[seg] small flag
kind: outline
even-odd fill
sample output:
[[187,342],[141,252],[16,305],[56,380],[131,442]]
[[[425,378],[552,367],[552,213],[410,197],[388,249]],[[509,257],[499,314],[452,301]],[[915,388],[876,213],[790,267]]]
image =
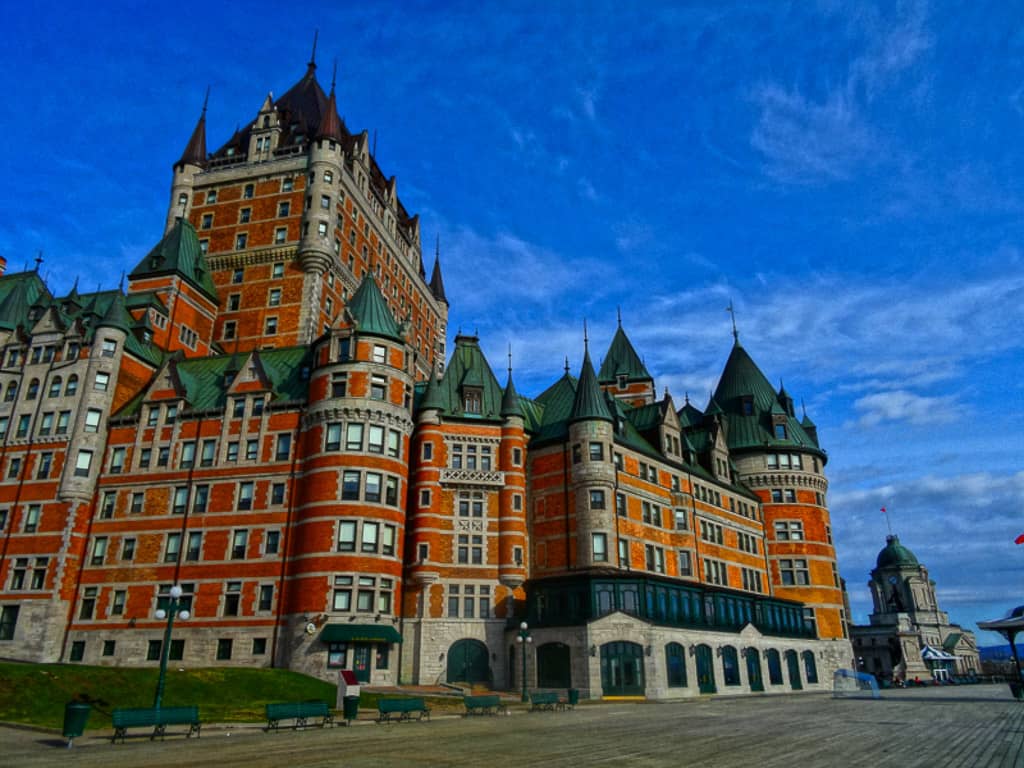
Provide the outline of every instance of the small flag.
[[880,509],[881,513],[885,514],[887,510],[885,509],[887,508],[883,507]]
[[1024,544],[1024,534],[1020,534],[1015,540],[1015,544],[1020,545],[1020,544]]

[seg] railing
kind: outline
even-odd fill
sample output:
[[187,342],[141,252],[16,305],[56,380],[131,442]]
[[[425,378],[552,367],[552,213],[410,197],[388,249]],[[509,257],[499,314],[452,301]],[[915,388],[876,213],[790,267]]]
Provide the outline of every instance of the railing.
[[440,479],[441,483],[460,483],[478,485],[484,485],[503,486],[505,482],[504,472],[464,469],[442,468]]

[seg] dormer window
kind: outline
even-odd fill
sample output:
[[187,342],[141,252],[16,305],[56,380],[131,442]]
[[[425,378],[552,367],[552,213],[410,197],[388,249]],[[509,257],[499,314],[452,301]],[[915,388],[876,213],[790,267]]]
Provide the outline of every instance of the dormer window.
[[753,397],[748,395],[743,397],[741,405],[742,413],[744,415],[753,415],[754,410],[753,407]]
[[776,423],[774,426],[774,435],[776,439],[783,440],[787,439],[787,434],[786,425],[782,423]]
[[466,388],[463,392],[463,409],[465,413],[480,414],[482,409],[482,391],[478,388]]
[[620,390],[625,390],[627,387],[627,375],[623,373],[621,374],[617,374],[616,378],[617,388]]

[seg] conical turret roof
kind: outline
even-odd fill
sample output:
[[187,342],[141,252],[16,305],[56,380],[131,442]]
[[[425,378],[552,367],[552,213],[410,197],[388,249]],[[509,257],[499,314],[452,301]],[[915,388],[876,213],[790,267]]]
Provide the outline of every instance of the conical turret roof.
[[440,263],[439,256],[440,255],[436,254],[429,285],[434,298],[448,304],[445,292]]
[[186,146],[181,157],[174,166],[191,165],[205,168],[207,159],[206,136],[206,105],[204,101],[202,113]]
[[335,90],[333,83],[331,89],[328,99],[316,136],[319,139],[324,138],[338,142],[342,142],[343,136],[340,119],[337,113]]
[[102,327],[113,328],[129,333],[135,323],[134,319],[130,315],[126,308],[123,295],[118,291],[111,300],[103,317],[97,322],[96,327],[98,328]]
[[502,398],[500,415],[503,417],[522,417],[522,410],[519,397],[513,382],[511,371],[509,371],[507,383]]
[[392,339],[398,341],[405,341],[401,329],[394,317],[378,287],[375,279],[371,273],[365,277],[356,292],[348,303],[348,310],[357,322],[357,329],[360,333],[375,335]]
[[576,390],[572,409],[569,416],[568,423],[572,423],[584,420],[601,420],[613,422],[613,417],[607,406],[603,393],[599,385],[589,354],[589,350],[586,350],[581,371]]

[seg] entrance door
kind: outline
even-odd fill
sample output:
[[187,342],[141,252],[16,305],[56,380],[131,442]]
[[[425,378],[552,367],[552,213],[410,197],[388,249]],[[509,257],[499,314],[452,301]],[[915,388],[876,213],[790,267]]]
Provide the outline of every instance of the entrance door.
[[792,650],[785,651],[785,657],[792,690],[802,690],[802,684],[800,674],[799,663],[797,653]]
[[627,642],[613,642],[601,646],[601,670],[603,694],[607,696],[643,696],[645,692],[645,685],[643,661],[643,647],[639,644]]
[[560,643],[548,643],[537,647],[537,683],[540,688],[571,688],[571,679],[570,650],[567,645]]
[[452,645],[448,653],[447,676],[447,683],[468,683],[472,684],[481,683],[489,684],[491,680],[488,651],[486,645],[478,640],[466,639],[458,641]]
[[714,674],[712,651],[708,645],[702,644],[697,646],[696,653],[696,658],[698,681],[699,689],[701,693],[717,693]]
[[353,658],[353,662],[354,672],[357,680],[362,683],[370,683],[372,645],[367,643],[357,643],[354,645]]
[[760,692],[764,691],[764,685],[762,675],[759,655],[757,649],[753,648],[747,648],[746,659],[747,674],[751,692]]

